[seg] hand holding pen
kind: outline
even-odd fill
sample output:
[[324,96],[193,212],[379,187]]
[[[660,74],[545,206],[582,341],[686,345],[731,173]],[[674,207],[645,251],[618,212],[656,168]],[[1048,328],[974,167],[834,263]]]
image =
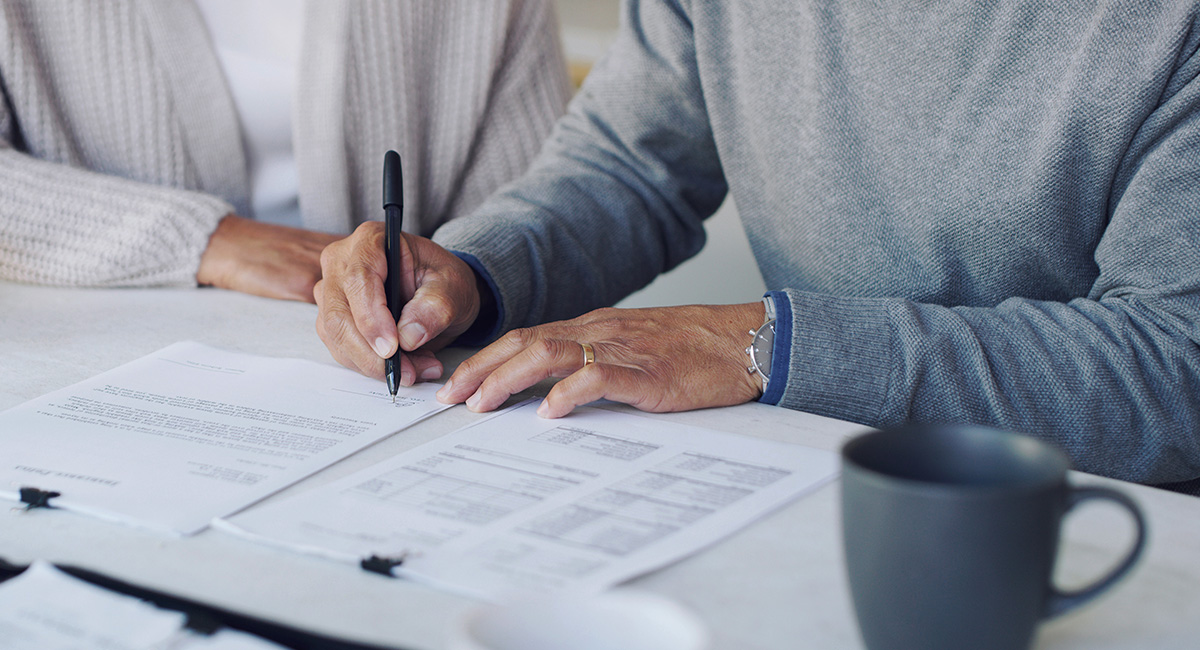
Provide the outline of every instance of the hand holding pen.
[[320,310],[315,324],[317,333],[338,362],[365,375],[388,381],[397,391],[418,381],[441,378],[444,366],[433,353],[456,339],[474,320],[481,304],[477,276],[463,260],[425,237],[402,233],[400,218],[403,208],[399,195],[402,190],[399,156],[391,151],[385,158],[385,220],[391,207],[392,223],[373,220],[362,223],[351,236],[328,245],[321,255],[322,278],[313,289]]

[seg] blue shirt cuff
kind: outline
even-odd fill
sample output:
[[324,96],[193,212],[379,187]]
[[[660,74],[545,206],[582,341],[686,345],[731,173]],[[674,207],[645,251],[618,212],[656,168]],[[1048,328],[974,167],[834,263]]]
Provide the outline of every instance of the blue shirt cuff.
[[449,251],[468,264],[483,280],[492,295],[492,308],[485,311],[481,309],[473,324],[451,344],[456,346],[479,347],[493,340],[499,335],[501,326],[504,321],[505,311],[500,292],[492,276],[475,256],[468,253],[450,250]]
[[773,298],[776,314],[776,320],[770,377],[765,391],[758,401],[772,405],[777,405],[783,397],[788,379],[792,342],[792,310],[788,294],[783,291],[770,291],[763,295]]

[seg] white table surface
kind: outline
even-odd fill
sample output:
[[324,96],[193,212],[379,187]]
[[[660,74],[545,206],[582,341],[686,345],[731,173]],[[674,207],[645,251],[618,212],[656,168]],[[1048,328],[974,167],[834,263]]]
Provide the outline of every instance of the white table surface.
[[[423,650],[444,648],[448,627],[476,602],[399,580],[373,575],[332,562],[271,549],[210,530],[189,538],[171,538],[58,510],[21,511],[0,506],[0,557],[21,565],[36,558],[90,569],[139,585],[316,632],[374,644]],[[34,287],[0,282],[0,410],[141,357],[176,341],[188,339],[249,353],[305,358],[334,364],[314,332],[314,306],[258,298],[212,289],[84,290]],[[861,648],[842,566],[838,507],[839,485],[831,484],[693,557],[634,581],[629,585],[670,597],[697,613],[714,634],[714,650],[749,650],[785,648]],[[1136,498],[1146,512],[1151,533],[1141,564],[1113,590],[1087,606],[1041,626],[1036,647],[1048,649],[1200,648],[1200,499],[1081,474],[1074,481],[1116,484]],[[862,427],[757,404],[657,417],[833,450]],[[1087,505],[1067,522],[1057,575],[1061,584],[1078,586],[1107,569],[1130,542],[1132,527],[1116,507]],[[369,448],[271,498],[276,498],[324,484],[480,418],[459,406]]]

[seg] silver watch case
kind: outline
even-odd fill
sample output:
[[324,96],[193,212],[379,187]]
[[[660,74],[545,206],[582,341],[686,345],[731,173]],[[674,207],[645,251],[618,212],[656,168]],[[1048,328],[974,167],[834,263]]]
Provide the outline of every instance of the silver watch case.
[[750,359],[751,364],[746,370],[752,374],[757,374],[761,377],[763,390],[765,391],[770,378],[772,364],[776,322],[774,302],[769,296],[763,299],[765,310],[765,321],[758,329],[747,332],[752,336],[751,344],[744,350]]

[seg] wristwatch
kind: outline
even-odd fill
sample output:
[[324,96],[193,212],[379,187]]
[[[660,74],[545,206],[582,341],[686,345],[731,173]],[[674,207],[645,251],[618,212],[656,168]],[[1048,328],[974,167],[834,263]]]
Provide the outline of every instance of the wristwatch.
[[765,394],[771,372],[775,334],[776,315],[774,301],[771,296],[764,296],[763,301],[765,309],[765,316],[763,324],[757,330],[750,330],[749,334],[753,337],[751,343],[745,350],[750,358],[751,364],[746,369],[751,374],[758,374],[762,381],[762,389]]

